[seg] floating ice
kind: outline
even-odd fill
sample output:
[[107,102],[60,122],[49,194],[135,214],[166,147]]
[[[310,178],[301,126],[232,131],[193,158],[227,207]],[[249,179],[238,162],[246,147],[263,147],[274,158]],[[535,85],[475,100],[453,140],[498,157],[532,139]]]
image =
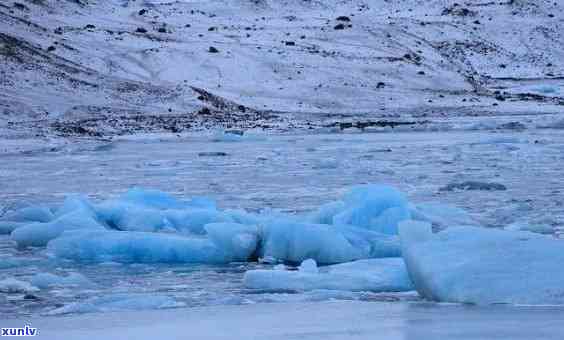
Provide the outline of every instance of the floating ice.
[[211,223],[233,222],[234,221],[230,216],[216,210],[200,209],[191,209],[189,210],[183,210],[167,211],[165,214],[166,218],[172,225],[176,229],[180,231],[185,231],[197,234],[204,234],[205,232],[204,226]]
[[18,280],[14,278],[7,278],[3,280],[0,280],[0,292],[9,294],[12,293],[26,293],[38,291],[38,289],[27,282]]
[[401,193],[392,187],[380,185],[360,185],[352,188],[344,197],[345,209],[332,217],[334,225],[346,224],[360,227],[387,234],[397,234],[397,227],[398,223],[404,220],[410,219],[410,213],[407,200]]
[[541,234],[545,234],[552,235],[556,229],[552,225],[548,224],[539,223],[535,223],[515,222],[504,228],[505,230],[516,231],[528,231]]
[[241,130],[224,130],[218,129],[220,130],[215,131],[211,137],[212,142],[231,142],[252,141],[261,141],[266,140],[266,136],[246,132]]
[[106,312],[113,311],[136,310],[173,308],[182,307],[186,304],[177,301],[171,297],[164,295],[154,295],[144,294],[140,295],[130,294],[115,294],[107,296],[90,298],[82,302],[76,302],[50,311],[45,314],[50,315],[60,315],[74,313]]
[[55,217],[60,217],[70,213],[79,212],[85,216],[89,216],[93,218],[97,217],[93,206],[86,197],[78,195],[71,195],[66,198],[62,205],[57,209],[55,213]]
[[50,221],[54,218],[53,214],[49,208],[41,206],[29,206],[8,213],[0,217],[0,235],[5,234],[9,234],[16,229],[27,224],[34,222],[41,222],[45,223]]
[[328,264],[348,262],[362,257],[362,253],[359,249],[355,249],[347,239],[343,235],[333,227],[328,225],[316,224],[299,223],[291,221],[278,221],[266,225],[264,229],[262,256],[289,262],[298,263],[310,258],[321,264]]
[[315,260],[311,259],[304,260],[301,264],[298,269],[300,272],[307,273],[318,273],[319,271],[319,269]]
[[0,218],[0,221],[25,222],[43,222],[43,223],[51,221],[54,217],[52,212],[48,207],[40,206],[28,206],[8,213],[4,215]]
[[90,212],[80,209],[65,215],[61,216],[51,222],[45,223],[34,223],[23,226],[16,229],[12,232],[11,237],[16,242],[19,247],[40,246],[45,246],[51,240],[56,238],[65,231],[70,230],[84,229],[91,230],[104,230],[104,227],[91,217]]
[[390,258],[388,259],[375,259],[363,260],[324,267],[317,271],[317,267],[313,271],[315,263],[307,263],[310,259],[303,262],[299,271],[273,270],[253,270],[245,272],[244,283],[246,288],[277,292],[292,291],[332,290],[349,291],[395,292],[414,290],[407,272],[402,258]]
[[353,226],[341,225],[334,227],[336,231],[340,232],[359,253],[361,258],[373,258],[396,257],[401,257],[401,249],[399,239],[396,235],[388,235]]
[[564,304],[564,274],[561,269],[564,262],[564,242],[543,235],[526,232],[516,232],[476,227],[459,227],[451,228],[437,234],[432,234],[430,223],[410,221],[401,223],[400,230],[403,255],[411,278],[418,292],[427,299],[438,301],[483,304],[501,303],[520,304]]
[[96,232],[82,231],[68,232],[49,243],[48,248],[56,257],[89,262],[153,263],[200,263],[219,264],[240,261],[247,261],[253,254],[256,248],[257,237],[248,226],[240,227],[231,224],[223,229],[218,225],[211,225],[209,229],[211,233],[211,238],[188,237],[171,234],[140,232],[94,231]]
[[11,233],[16,229],[22,226],[29,224],[29,222],[24,222],[4,221],[0,221],[0,235],[10,234]]
[[95,286],[93,282],[81,274],[77,273],[71,273],[66,276],[59,276],[54,274],[48,273],[38,273],[32,277],[31,282],[33,286],[38,288],[43,289],[49,288],[55,286],[60,287],[69,286],[90,287]]
[[[50,240],[57,239],[63,232],[75,230],[96,231],[95,233],[76,233],[67,235],[59,242],[54,242],[52,248],[58,257],[90,262],[112,261],[123,262],[163,262],[224,263],[234,261],[243,261],[260,256],[286,262],[299,263],[306,259],[311,258],[322,264],[340,263],[365,258],[400,256],[400,246],[396,235],[398,222],[410,217],[409,207],[403,195],[390,187],[374,185],[355,186],[341,201],[329,203],[307,216],[285,214],[266,209],[259,214],[254,214],[241,210],[218,210],[214,201],[201,197],[186,201],[159,191],[134,188],[118,198],[95,204],[80,196],[71,196],[56,210],[55,219],[47,223],[33,223],[18,227],[12,233],[12,237],[20,247],[33,246],[45,246]],[[317,223],[302,223],[310,220]],[[113,234],[110,230],[122,232]]]

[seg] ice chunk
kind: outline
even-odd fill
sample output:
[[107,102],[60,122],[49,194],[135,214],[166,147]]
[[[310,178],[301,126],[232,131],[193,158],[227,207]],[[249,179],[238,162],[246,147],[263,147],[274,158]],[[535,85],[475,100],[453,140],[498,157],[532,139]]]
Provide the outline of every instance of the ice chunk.
[[41,222],[45,223],[51,221],[54,217],[52,212],[48,207],[40,206],[29,206],[13,211],[9,212],[1,217],[0,218],[0,235],[5,234],[9,234],[18,228],[27,224],[34,222]]
[[401,251],[399,239],[396,235],[388,235],[357,227],[344,225],[342,225],[333,227],[344,236],[355,249],[361,253],[360,258],[372,258],[395,257],[401,257]]
[[252,226],[234,223],[213,223],[205,225],[205,229],[209,237],[215,245],[221,249],[226,254],[228,254],[231,259],[226,262],[232,262],[238,260],[247,260],[256,252],[258,245],[258,229],[256,226]]
[[87,215],[95,218],[96,214],[93,206],[86,197],[79,195],[71,195],[66,198],[62,205],[56,210],[55,217],[60,217],[67,214],[76,212],[80,212],[87,217]]
[[526,223],[521,221],[519,222],[515,222],[504,228],[505,230],[516,231],[528,231],[541,234],[546,234],[550,235],[554,233],[556,229],[552,225],[548,224],[538,223]]
[[[108,262],[133,263],[198,263],[219,264],[237,261],[246,261],[253,255],[255,248],[251,249],[252,240],[248,231],[242,231],[236,228],[219,231],[213,231],[214,235],[213,239],[194,237],[187,237],[170,234],[142,232],[128,232],[110,231],[96,232],[80,231],[68,232],[49,243],[48,248],[56,257],[85,262]],[[210,230],[215,228],[210,226]]]
[[430,224],[410,221],[400,224],[400,233],[403,255],[411,278],[420,294],[428,299],[438,301],[483,304],[501,303],[522,304],[564,304],[564,274],[561,269],[564,258],[564,242],[543,235],[526,232],[515,232],[475,227],[459,227],[451,228],[437,234],[432,234]]
[[314,259],[308,259],[304,261],[303,261],[299,267],[299,271],[305,273],[318,273],[319,271],[317,264]]
[[52,212],[48,207],[40,206],[28,206],[8,213],[4,215],[0,218],[0,221],[22,222],[41,222],[45,223],[51,221],[54,217]]
[[157,190],[153,190],[138,188],[133,188],[119,198],[121,199],[119,200],[131,203],[137,205],[159,209],[169,209],[182,208],[186,206],[186,203],[183,202],[171,195]]
[[130,202],[117,200],[118,201],[110,201],[99,204],[96,208],[98,219],[102,221],[112,229],[124,231],[150,231],[175,230],[199,234],[203,234],[205,224],[217,222],[232,222],[233,220],[229,215],[215,210],[215,204],[206,200],[196,200],[194,204],[198,207],[190,206],[191,202],[181,209],[168,209],[156,208],[149,205],[140,204],[134,204]]
[[187,210],[170,210],[166,212],[166,218],[175,229],[181,231],[185,231],[196,234],[204,234],[205,232],[204,226],[207,224],[214,223],[233,222],[233,219],[227,214],[215,210],[201,209],[191,209]]
[[29,224],[31,222],[22,222],[4,221],[0,221],[0,235],[10,234],[11,233],[16,229],[22,226]]
[[70,286],[91,287],[95,286],[94,283],[84,276],[78,273],[72,273],[66,276],[59,276],[54,274],[48,273],[38,273],[32,277],[31,284],[35,287],[42,289],[51,288],[49,287],[56,286],[61,287],[66,286]]
[[346,209],[346,204],[342,201],[334,201],[320,206],[317,210],[310,214],[308,220],[310,223],[323,224],[332,224],[334,216]]
[[342,224],[354,225],[375,231],[388,234],[397,234],[397,226],[399,222],[410,219],[410,213],[407,200],[400,192],[391,187],[380,185],[363,185],[352,188],[350,192],[344,196],[344,201],[347,208],[333,217],[333,224],[337,225]]
[[328,264],[348,262],[362,257],[362,252],[354,248],[348,240],[336,229],[328,225],[316,224],[299,223],[291,221],[278,221],[267,224],[264,230],[262,256],[269,258],[269,257],[288,262],[299,263],[309,258],[314,259],[317,263]]
[[7,278],[0,281],[0,293],[26,293],[38,291],[38,289],[34,287],[28,282],[18,280],[14,278]]
[[18,247],[41,246],[45,246],[51,240],[61,235],[64,231],[80,229],[97,230],[104,230],[104,228],[95,220],[91,216],[88,211],[80,209],[65,215],[61,216],[49,223],[34,223],[23,226],[14,230],[11,235],[12,239],[17,242]]
[[230,142],[253,141],[261,141],[266,140],[266,137],[262,135],[250,133],[240,130],[225,130],[219,129],[212,134],[211,139],[214,142]]
[[[271,270],[254,270],[246,272],[244,278],[245,287],[267,291],[308,291],[325,289],[329,290],[352,291],[391,292],[396,292],[413,290],[413,286],[408,276],[403,260],[399,258],[391,258],[389,259],[376,259],[362,260],[334,265],[322,268],[320,272],[312,270],[312,263],[302,263],[299,271]],[[305,271],[301,268],[310,268]]]
[[74,313],[109,312],[113,311],[136,310],[174,308],[185,306],[185,303],[177,302],[174,298],[164,295],[138,294],[114,294],[107,296],[90,298],[82,302],[77,302],[49,311],[46,315],[60,315]]
[[225,215],[226,215],[235,222],[237,223],[251,225],[257,225],[261,223],[263,219],[259,216],[240,209],[227,209],[223,211]]

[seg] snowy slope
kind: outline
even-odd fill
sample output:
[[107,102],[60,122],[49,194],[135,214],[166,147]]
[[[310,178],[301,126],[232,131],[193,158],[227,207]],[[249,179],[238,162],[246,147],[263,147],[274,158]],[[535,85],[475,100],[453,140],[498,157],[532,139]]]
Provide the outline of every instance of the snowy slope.
[[350,0],[315,1],[310,0],[109,1],[65,0],[21,0],[0,2],[0,125],[2,133],[32,126],[35,131],[88,135],[132,133],[141,130],[176,132],[208,126],[243,127],[300,126],[315,125],[328,118],[357,117],[361,119],[389,117],[434,119],[442,116],[470,115],[559,113],[564,102],[564,38],[562,34],[564,4],[557,1],[512,0],[499,2],[430,0],[374,1]]

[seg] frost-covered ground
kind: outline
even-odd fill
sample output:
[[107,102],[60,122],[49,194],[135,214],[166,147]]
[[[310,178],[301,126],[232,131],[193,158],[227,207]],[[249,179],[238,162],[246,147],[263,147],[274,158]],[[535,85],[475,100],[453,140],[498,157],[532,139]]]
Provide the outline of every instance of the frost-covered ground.
[[[439,225],[446,223],[477,224],[487,227],[530,228],[558,236],[564,220],[562,170],[564,135],[557,129],[535,129],[522,132],[434,132],[262,135],[248,136],[239,140],[232,136],[219,142],[217,135],[193,135],[180,138],[166,136],[129,138],[109,143],[89,140],[72,143],[50,151],[16,152],[3,154],[0,169],[4,181],[1,189],[2,209],[7,210],[31,204],[59,205],[67,194],[84,193],[94,202],[117,197],[133,186],[158,189],[186,198],[203,195],[216,199],[220,208],[243,208],[253,213],[265,208],[288,213],[307,213],[339,197],[353,185],[365,183],[387,183],[403,191],[409,199],[430,213],[441,211],[434,219]],[[377,293],[370,286],[353,283],[344,290],[333,290],[315,276],[309,289],[253,289],[250,283],[245,287],[243,277],[247,270],[273,268],[270,264],[236,263],[227,265],[126,263],[83,264],[46,257],[45,248],[18,250],[10,236],[0,236],[0,279],[15,279],[21,282],[2,282],[6,293],[0,302],[0,313],[9,318],[43,314],[58,314],[120,310],[279,302],[294,302],[335,300],[375,301],[420,301],[417,293]],[[469,181],[489,183],[495,189],[505,186],[505,190],[448,190],[448,184],[459,185]],[[430,202],[452,205],[466,210],[468,215],[453,210],[451,215],[443,213],[446,208],[434,209]],[[60,279],[74,272],[75,277]],[[44,273],[59,275],[55,279]],[[42,288],[26,287],[30,283]]]
[[427,1],[415,0],[393,1],[218,0],[206,1],[114,1],[22,0],[0,2],[0,128],[3,135],[81,135],[94,136],[136,133],[142,131],[179,132],[213,126],[278,129],[318,127],[343,122],[365,122],[383,119],[398,121],[442,121],[454,117],[559,113],[563,104],[562,3],[558,1]]

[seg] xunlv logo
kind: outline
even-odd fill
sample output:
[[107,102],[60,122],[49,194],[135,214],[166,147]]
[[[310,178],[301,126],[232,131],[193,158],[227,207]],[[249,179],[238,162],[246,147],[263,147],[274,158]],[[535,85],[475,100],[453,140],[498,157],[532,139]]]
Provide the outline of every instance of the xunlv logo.
[[25,325],[27,326],[20,328],[2,328],[1,331],[1,336],[3,337],[7,336],[8,337],[21,337],[36,336],[38,333],[37,328],[33,328],[29,326]]

